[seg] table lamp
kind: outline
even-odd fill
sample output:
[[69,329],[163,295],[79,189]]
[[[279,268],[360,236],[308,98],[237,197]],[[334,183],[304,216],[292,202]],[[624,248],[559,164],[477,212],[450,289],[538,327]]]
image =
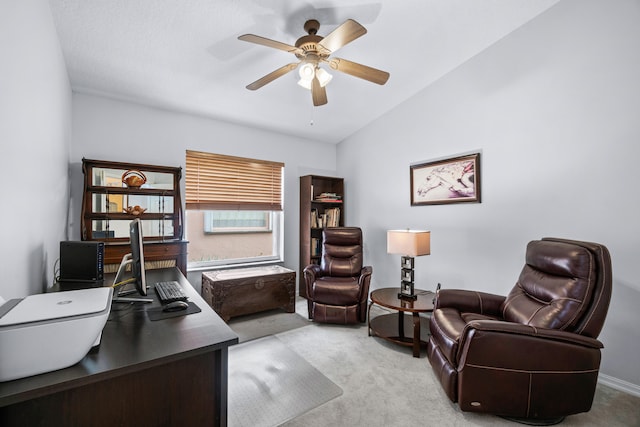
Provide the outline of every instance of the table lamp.
[[401,278],[400,291],[397,297],[404,299],[415,300],[417,297],[414,292],[414,256],[430,255],[430,231],[405,229],[407,230],[387,230],[387,253],[392,254],[401,254]]

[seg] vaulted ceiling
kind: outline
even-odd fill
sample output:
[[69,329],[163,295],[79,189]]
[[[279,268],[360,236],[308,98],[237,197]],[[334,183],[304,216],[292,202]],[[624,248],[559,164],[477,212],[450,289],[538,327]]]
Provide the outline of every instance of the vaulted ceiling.
[[[49,0],[73,90],[77,92],[95,94],[165,109],[203,116],[324,142],[337,143],[392,109],[503,37],[555,4],[560,0],[334,0],[323,1],[274,0]],[[317,19],[321,24],[318,35],[326,36],[347,19],[354,19],[367,29],[367,34],[340,48],[335,56],[390,72],[390,79],[383,86],[326,68],[334,77],[326,88],[328,104],[313,108],[310,92],[297,84],[298,72],[291,72],[254,91],[246,90],[247,85],[286,64],[298,61],[292,53],[238,40],[239,35],[250,33],[292,45],[305,33],[303,26],[308,19]]]

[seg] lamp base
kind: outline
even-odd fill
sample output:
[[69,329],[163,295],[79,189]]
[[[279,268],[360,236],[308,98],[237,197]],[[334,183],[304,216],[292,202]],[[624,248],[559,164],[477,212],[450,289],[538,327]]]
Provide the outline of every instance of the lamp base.
[[409,295],[410,294],[404,294],[400,292],[398,293],[398,297],[399,299],[408,300],[415,300],[417,299],[417,295],[413,294]]

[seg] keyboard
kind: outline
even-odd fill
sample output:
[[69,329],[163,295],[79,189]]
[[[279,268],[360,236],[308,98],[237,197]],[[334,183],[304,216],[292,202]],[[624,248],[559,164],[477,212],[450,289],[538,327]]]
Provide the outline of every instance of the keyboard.
[[177,281],[167,281],[165,282],[159,282],[155,283],[154,288],[162,304],[167,304],[176,301],[186,301],[188,298],[184,291]]

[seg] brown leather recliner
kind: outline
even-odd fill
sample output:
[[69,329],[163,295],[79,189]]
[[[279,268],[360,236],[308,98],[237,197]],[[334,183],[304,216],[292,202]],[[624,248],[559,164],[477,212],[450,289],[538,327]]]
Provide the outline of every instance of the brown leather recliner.
[[309,319],[319,322],[347,324],[366,321],[366,309],[372,270],[372,266],[363,266],[363,241],[361,228],[356,227],[324,228],[321,261],[320,265],[310,264],[303,271],[307,291]]
[[529,242],[526,252],[526,263],[515,286],[507,297],[465,290],[439,290],[430,324],[428,357],[434,372],[450,400],[459,404],[461,410],[491,413],[524,422],[558,422],[566,415],[590,411],[600,366],[602,343],[596,339],[602,329],[611,297],[612,275],[610,255],[605,246],[594,243],[552,238]]

